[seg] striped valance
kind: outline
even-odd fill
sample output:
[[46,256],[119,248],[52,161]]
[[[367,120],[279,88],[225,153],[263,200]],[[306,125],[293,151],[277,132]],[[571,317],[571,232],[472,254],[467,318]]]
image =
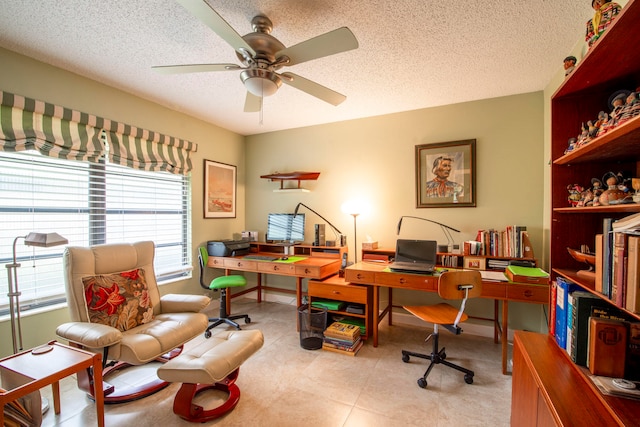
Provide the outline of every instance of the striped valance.
[[5,92],[0,92],[0,149],[4,151],[14,151],[37,150],[43,155],[65,159],[80,160],[96,162],[103,154],[105,150],[100,136],[102,125],[102,119],[98,124],[98,118],[58,106]]
[[[95,162],[109,152],[109,162],[147,171],[163,171],[185,175],[193,168],[189,153],[197,151],[197,145],[191,142],[69,109],[44,102],[0,91],[0,151],[19,151],[34,149],[45,155],[72,160],[81,160]],[[109,145],[108,151],[105,144]]]

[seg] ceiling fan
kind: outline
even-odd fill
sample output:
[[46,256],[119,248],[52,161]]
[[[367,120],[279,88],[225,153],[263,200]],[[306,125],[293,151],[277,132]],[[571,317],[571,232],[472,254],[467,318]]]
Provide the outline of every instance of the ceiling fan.
[[205,0],[175,0],[204,23],[229,44],[233,47],[242,66],[235,64],[195,64],[160,66],[151,67],[157,72],[168,74],[241,70],[240,78],[247,90],[244,112],[257,112],[261,110],[263,97],[275,94],[283,83],[295,88],[336,106],[345,100],[346,96],[305,78],[290,72],[279,73],[275,72],[285,66],[289,66],[358,48],[358,41],[346,26],[318,36],[290,47],[286,47],[277,39],[270,35],[273,26],[269,18],[263,15],[257,15],[251,21],[253,32],[241,37]]

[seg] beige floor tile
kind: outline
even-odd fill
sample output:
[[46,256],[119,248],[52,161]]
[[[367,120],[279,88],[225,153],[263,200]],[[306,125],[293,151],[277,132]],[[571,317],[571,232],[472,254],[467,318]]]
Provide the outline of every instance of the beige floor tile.
[[[283,427],[304,425],[317,427],[438,426],[509,426],[511,394],[511,377],[501,375],[500,346],[491,339],[464,334],[457,336],[442,331],[441,342],[447,348],[447,359],[476,371],[473,385],[466,384],[462,373],[441,365],[435,366],[428,378],[428,388],[422,389],[416,383],[428,366],[429,360],[413,358],[407,363],[402,362],[401,349],[425,353],[431,351],[431,342],[424,344],[430,329],[398,324],[389,327],[384,320],[380,326],[380,345],[375,349],[370,340],[355,357],[318,350],[301,349],[296,324],[297,312],[295,306],[266,302],[258,304],[253,300],[241,299],[232,303],[234,313],[248,313],[252,321],[249,325],[240,324],[245,329],[260,329],[266,338],[263,348],[242,365],[237,383],[241,390],[241,401],[233,411],[221,419],[199,425],[208,426],[232,426]],[[106,406],[106,425],[145,427],[168,425],[181,427],[198,425],[181,419],[172,412],[173,399],[180,384],[173,384],[152,396],[129,403]],[[62,413],[56,416],[51,409],[44,415],[43,426],[80,427],[96,425],[95,405],[77,388],[74,377],[61,381]],[[137,384],[144,378],[155,375],[156,366],[148,365],[127,369],[109,381],[118,384]],[[224,396],[212,391],[198,396],[198,404],[213,405]],[[188,347],[206,339],[200,335],[184,347]],[[41,394],[52,399],[49,386]],[[217,311],[217,304],[212,304],[212,317]],[[220,326],[213,330],[214,334],[227,327]]]

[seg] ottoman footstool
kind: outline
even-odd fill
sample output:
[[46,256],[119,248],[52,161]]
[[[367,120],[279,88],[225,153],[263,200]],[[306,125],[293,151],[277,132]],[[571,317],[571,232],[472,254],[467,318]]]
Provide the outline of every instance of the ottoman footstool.
[[[223,416],[236,406],[240,397],[240,391],[235,382],[238,376],[240,365],[262,347],[264,340],[261,330],[239,330],[222,332],[183,353],[159,367],[157,373],[158,377],[169,382],[179,382],[183,383],[174,400],[173,411],[182,418],[194,422],[205,422]],[[221,390],[229,394],[227,399],[222,405],[208,410],[192,402],[198,393],[211,389]]]

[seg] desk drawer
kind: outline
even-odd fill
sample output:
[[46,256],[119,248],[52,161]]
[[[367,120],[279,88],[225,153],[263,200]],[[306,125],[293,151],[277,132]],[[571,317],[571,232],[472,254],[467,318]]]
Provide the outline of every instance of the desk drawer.
[[412,274],[386,273],[376,273],[376,284],[391,287],[430,291],[437,291],[438,285],[438,279],[432,276]]
[[207,266],[213,268],[224,268],[224,264],[225,258],[221,257],[209,257],[208,259]]
[[375,271],[363,271],[347,269],[345,271],[345,280],[350,282],[366,284],[373,284],[375,281]]
[[261,262],[257,263],[258,271],[262,272],[269,273],[284,275],[295,275],[295,265],[286,263],[265,262]]
[[321,268],[317,266],[294,266],[295,268],[295,272],[296,276],[303,277],[320,278],[321,276]]
[[498,283],[493,283],[483,282],[482,287],[482,291],[481,296],[485,298],[493,298],[503,300],[507,298],[507,291],[506,289],[508,285],[504,282]]
[[310,280],[308,283],[308,295],[311,297],[323,298],[362,304],[367,304],[367,287],[355,285],[345,284],[343,285],[331,284]]
[[224,258],[224,267],[228,269],[237,269],[247,271],[257,271],[257,261],[248,261],[240,258],[236,259]]
[[518,301],[538,303],[548,303],[549,299],[549,286],[545,285],[532,285],[510,284],[507,287],[507,298],[511,301]]

